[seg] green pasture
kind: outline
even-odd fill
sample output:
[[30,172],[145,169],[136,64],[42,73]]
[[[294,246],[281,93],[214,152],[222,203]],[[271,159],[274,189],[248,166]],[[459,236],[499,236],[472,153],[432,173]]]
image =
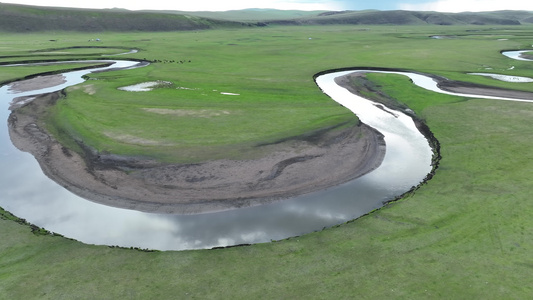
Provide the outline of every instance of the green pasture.
[[[81,87],[67,89],[68,97],[54,108],[44,121],[62,142],[75,150],[77,139],[99,151],[156,158],[164,161],[193,162],[215,158],[240,158],[258,156],[256,145],[311,133],[322,128],[357,122],[350,112],[330,100],[317,89],[313,81],[313,75],[323,70],[353,66],[391,67],[408,69],[444,75],[454,79],[462,79],[502,86],[510,85],[485,78],[471,78],[463,73],[490,69],[498,73],[525,74],[533,68],[530,64],[512,61],[500,55],[498,50],[525,46],[524,32],[513,27],[503,30],[489,30],[468,35],[467,28],[454,28],[455,33],[448,32],[451,38],[437,41],[428,37],[441,31],[441,27],[406,27],[392,31],[386,27],[361,28],[357,27],[327,26],[321,27],[284,27],[161,33],[148,33],[56,35],[28,35],[33,39],[41,38],[25,51],[17,51],[18,59],[75,59],[85,57],[132,58],[153,61],[152,65],[142,69],[95,74]],[[116,90],[120,87],[156,80],[169,82],[173,85],[150,92],[127,92]],[[110,56],[130,48],[140,49],[138,53],[125,56]],[[13,36],[13,43],[3,42],[13,49],[17,43],[17,36]],[[485,56],[480,56],[480,48],[484,49]],[[531,89],[522,85],[518,89]]]
[[[331,299],[526,299],[533,294],[530,277],[533,267],[533,204],[531,200],[533,160],[532,104],[437,95],[412,86],[408,79],[395,75],[374,74],[368,77],[387,94],[413,109],[427,124],[441,144],[442,159],[434,178],[403,199],[346,224],[282,241],[220,250],[149,252],[87,245],[58,236],[33,234],[29,226],[15,222],[10,214],[2,210],[0,222],[0,299],[204,299],[208,298]],[[68,144],[72,136],[85,137],[96,149],[138,155],[155,150],[146,140],[158,142],[159,158],[179,160],[165,152],[175,146],[184,153],[202,149],[201,157],[186,156],[189,161],[219,155],[254,155],[246,149],[262,141],[271,141],[357,120],[320,92],[313,81],[313,75],[324,70],[348,67],[378,67],[397,68],[441,75],[452,79],[533,92],[532,83],[508,83],[466,73],[484,72],[533,77],[533,63],[511,60],[499,54],[504,49],[530,49],[533,42],[532,26],[501,27],[465,26],[378,27],[340,26],[307,27],[303,26],[162,33],[101,33],[101,46],[140,49],[138,53],[117,57],[158,61],[145,68],[89,75],[93,79],[67,90],[68,96],[59,102],[44,121]],[[0,61],[43,59],[35,50],[94,45],[89,34],[51,33],[20,35],[6,34],[0,42]],[[150,92],[123,92],[118,87],[154,80],[168,81],[173,83]],[[3,82],[43,71],[43,66],[23,69],[0,69]],[[153,115],[153,108],[186,112],[182,120],[173,115]],[[77,56],[55,53],[54,59],[72,58]],[[449,35],[449,39],[431,39],[430,35]],[[176,124],[181,130],[168,130],[169,124]],[[239,96],[224,95],[219,92],[239,93]]]

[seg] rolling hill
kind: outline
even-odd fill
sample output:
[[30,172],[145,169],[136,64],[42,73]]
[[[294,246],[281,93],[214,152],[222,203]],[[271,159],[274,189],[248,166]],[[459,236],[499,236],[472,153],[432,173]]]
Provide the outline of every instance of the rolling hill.
[[[252,8],[250,9],[219,11],[165,11],[167,13],[191,15],[206,18],[245,22],[251,22],[279,20],[286,20],[309,17],[315,17],[322,13],[327,13],[327,11],[312,11],[290,10],[266,9],[260,9]],[[164,11],[150,11],[151,12],[156,12],[160,13]]]
[[239,28],[245,26],[290,25],[447,25],[519,25],[527,23],[533,23],[533,12],[521,11],[506,11],[467,13],[450,13],[407,11],[398,10],[392,11],[379,11],[375,10],[357,11],[315,11],[311,12],[297,11],[286,11],[271,9],[249,9],[237,11],[213,12],[153,11],[131,11],[123,9],[84,9],[41,7],[0,3],[0,31],[9,32],[31,32],[59,30],[90,32],[113,31],[164,31],[197,30],[216,28]]
[[90,32],[113,31],[165,31],[188,30],[196,30],[225,27],[239,27],[247,24],[227,20],[203,18],[197,16],[151,12],[139,12],[120,9],[105,9],[100,10],[86,9],[62,8],[43,7],[7,4],[0,3],[0,31],[9,32],[26,32],[60,30]]
[[533,22],[533,13],[522,11],[504,11],[488,12],[466,13],[448,13],[430,12],[408,11],[397,10],[393,11],[382,11],[369,10],[365,11],[353,11],[325,12],[316,16],[287,20],[274,20],[267,22],[268,24],[319,25],[341,24],[364,25],[519,25]]

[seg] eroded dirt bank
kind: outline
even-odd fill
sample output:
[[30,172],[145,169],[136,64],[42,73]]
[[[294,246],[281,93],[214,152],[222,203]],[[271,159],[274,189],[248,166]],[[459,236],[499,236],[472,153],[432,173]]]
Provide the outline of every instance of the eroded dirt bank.
[[66,82],[65,76],[59,74],[54,75],[47,75],[39,76],[21,81],[14,82],[9,85],[9,90],[13,92],[23,92],[40,89],[56,86],[62,84]]
[[273,144],[258,146],[267,148],[268,155],[256,160],[216,160],[195,164],[181,164],[163,165],[155,161],[114,155],[101,155],[87,148],[83,156],[64,148],[39,124],[39,117],[63,95],[58,92],[36,97],[32,102],[21,99],[21,105],[13,105],[9,121],[10,136],[15,146],[34,155],[46,175],[69,190],[87,199],[112,206],[154,212],[191,214],[217,211],[263,204],[327,188],[359,177],[377,168],[382,162],[385,152],[384,140],[380,133],[363,124],[342,128],[333,128],[316,134],[311,138],[297,138]]
[[456,81],[448,80],[441,80],[437,86],[442,89],[450,92],[468,94],[474,94],[497,97],[513,98],[518,99],[529,100],[533,100],[533,93],[524,91],[509,90],[486,86],[472,83]]
[[[256,160],[217,160],[194,164],[183,164],[163,165],[155,161],[114,155],[102,155],[88,148],[83,155],[66,149],[39,125],[39,117],[63,95],[59,92],[40,96],[17,99],[11,107],[12,113],[9,119],[10,135],[15,147],[34,154],[45,174],[69,190],[87,199],[112,206],[153,212],[189,214],[211,212],[263,204],[327,188],[359,177],[377,168],[382,162],[385,152],[383,136],[378,132],[363,124],[342,129],[334,128],[315,135],[311,138],[297,138],[274,144],[258,146],[267,148],[268,155]],[[454,92],[532,99],[533,94],[452,81],[436,77],[441,88]],[[364,73],[353,73],[335,80],[353,93],[372,92],[377,101],[393,107],[398,104],[367,81]],[[41,86],[44,82],[35,80],[34,84]],[[417,124],[423,133],[424,126]],[[62,78],[56,77],[53,81],[57,82]],[[406,107],[394,107],[405,111]]]

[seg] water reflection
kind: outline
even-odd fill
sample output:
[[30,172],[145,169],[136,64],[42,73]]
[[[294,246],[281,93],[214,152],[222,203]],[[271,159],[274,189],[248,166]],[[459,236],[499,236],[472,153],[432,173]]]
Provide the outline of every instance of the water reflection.
[[[372,126],[377,126],[385,135],[387,150],[383,164],[375,171],[354,181],[332,188],[272,204],[215,213],[195,215],[180,215],[154,214],[110,207],[85,200],[71,193],[45,176],[36,161],[31,155],[19,151],[12,145],[7,132],[7,122],[3,123],[1,130],[0,163],[3,171],[0,177],[0,186],[3,195],[0,200],[0,205],[12,213],[48,230],[91,244],[103,244],[166,250],[198,249],[241,244],[266,242],[303,234],[351,220],[381,206],[382,202],[402,193],[420,182],[430,170],[431,151],[426,141],[415,128],[411,119],[399,112],[393,112],[398,118],[376,107],[368,101],[358,97],[335,85],[320,87],[332,96],[339,93],[348,98],[346,106],[362,113],[371,112],[363,121]],[[8,104],[13,96],[30,95],[35,92],[10,95],[5,86],[0,91],[1,118],[8,120]],[[81,76],[88,71],[78,71],[66,74],[69,84],[82,82]],[[61,85],[38,93],[62,89],[67,85]],[[339,76],[328,74],[324,79]]]
[[521,55],[530,52],[532,52],[532,50],[518,50],[516,51],[506,51],[502,52],[502,54],[512,59],[524,61],[531,61],[531,59],[525,58]]

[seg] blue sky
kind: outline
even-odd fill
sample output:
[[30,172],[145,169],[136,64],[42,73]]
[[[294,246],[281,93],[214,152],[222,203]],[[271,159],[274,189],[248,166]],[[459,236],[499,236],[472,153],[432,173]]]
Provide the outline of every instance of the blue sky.
[[363,10],[367,9],[390,10],[402,9],[407,10],[452,12],[473,11],[512,10],[526,10],[533,11],[533,1],[529,0],[322,0],[262,0],[258,2],[247,0],[195,0],[189,1],[153,0],[147,1],[125,0],[49,0],[45,1],[39,0],[1,0],[1,2],[45,6],[99,8],[124,8],[132,10],[150,9],[161,10],[172,10],[195,11],[209,10],[218,11],[251,8],[267,8],[309,10]]

